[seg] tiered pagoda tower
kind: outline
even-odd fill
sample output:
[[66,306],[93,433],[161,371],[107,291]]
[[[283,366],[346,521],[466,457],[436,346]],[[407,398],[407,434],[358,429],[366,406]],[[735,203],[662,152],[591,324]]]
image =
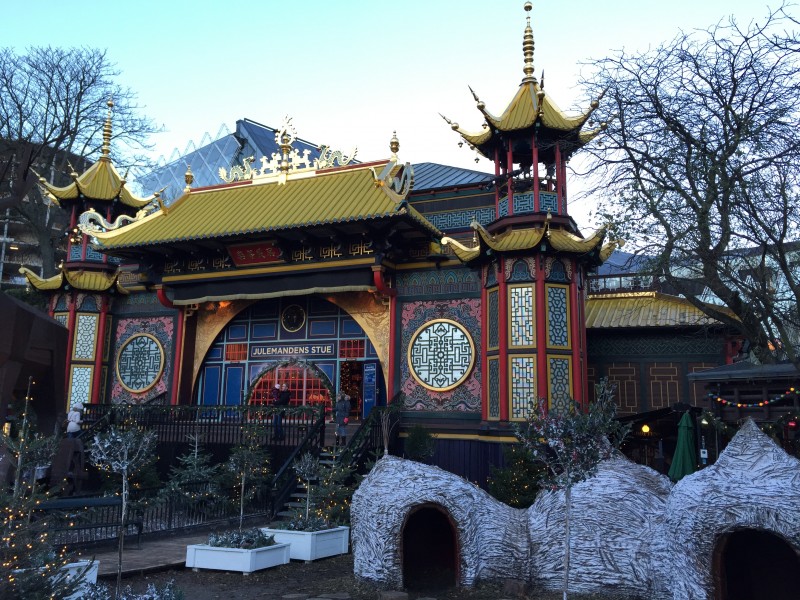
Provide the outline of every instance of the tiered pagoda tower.
[[78,228],[79,215],[87,211],[94,211],[108,221],[128,217],[143,211],[148,204],[158,199],[158,194],[147,198],[137,197],[127,189],[125,180],[114,167],[110,157],[112,130],[111,118],[113,102],[109,100],[107,117],[103,130],[103,139],[100,158],[82,174],[71,172],[72,183],[62,188],[52,185],[39,175],[39,182],[47,198],[57,206],[70,212],[70,225],[66,260],[59,267],[58,274],[44,279],[25,267],[20,268],[31,286],[50,295],[49,314],[67,327],[69,333],[66,373],[67,405],[102,402],[109,366],[110,308],[112,296],[129,294],[119,282],[119,260],[92,250],[87,238]]
[[[571,156],[600,133],[605,126],[583,131],[599,100],[580,116],[567,116],[544,91],[544,84],[534,76],[534,41],[529,14],[523,40],[524,74],[520,87],[500,116],[493,115],[473,91],[477,106],[484,120],[481,129],[474,133],[447,119],[453,128],[471,148],[495,163],[495,220],[485,226],[473,221],[474,236],[472,248],[449,237],[443,240],[464,263],[482,269],[483,334],[481,338],[484,381],[483,420],[500,422],[523,419],[531,400],[547,397],[549,407],[559,408],[571,397],[583,404],[588,400],[585,327],[586,271],[606,259],[617,244],[604,242],[604,227],[585,239],[568,213],[566,166]],[[526,13],[532,9],[531,3],[525,3]]]

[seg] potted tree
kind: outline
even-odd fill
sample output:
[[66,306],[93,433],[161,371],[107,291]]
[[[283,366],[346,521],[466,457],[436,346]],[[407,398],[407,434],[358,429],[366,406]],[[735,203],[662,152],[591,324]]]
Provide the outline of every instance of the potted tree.
[[[290,559],[309,561],[348,553],[350,527],[340,524],[348,515],[349,497],[345,483],[349,470],[337,463],[335,455],[333,465],[323,466],[310,453],[306,453],[297,462],[294,467],[300,479],[304,481],[307,492],[305,508],[296,511],[290,520],[284,523],[282,527],[261,529],[265,534],[274,536],[275,542],[291,544]],[[319,485],[312,485],[319,480]]]
[[234,475],[239,493],[239,530],[210,534],[207,544],[187,545],[186,566],[195,569],[212,569],[242,572],[244,574],[289,562],[289,543],[277,542],[274,537],[257,529],[243,530],[245,502],[255,491],[255,486],[248,487],[248,483],[258,484],[264,480],[268,472],[268,456],[262,444],[263,430],[259,425],[249,426],[243,430],[242,440],[232,451],[226,467]]
[[290,559],[288,543],[277,543],[273,536],[266,535],[257,528],[242,531],[238,530],[209,535],[208,544],[187,545],[186,566],[195,570],[210,569],[242,572],[246,575],[252,572],[288,563]]

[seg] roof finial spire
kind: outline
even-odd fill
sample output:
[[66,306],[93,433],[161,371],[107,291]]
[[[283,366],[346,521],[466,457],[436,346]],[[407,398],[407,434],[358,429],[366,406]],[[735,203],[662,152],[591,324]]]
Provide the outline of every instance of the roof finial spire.
[[400,147],[399,140],[396,135],[396,131],[394,131],[392,137],[390,141],[390,150],[392,153],[392,158],[397,158],[397,154]]
[[[537,82],[534,73],[534,64],[533,60],[534,52],[534,41],[533,34],[530,22],[530,14],[526,16],[527,24],[525,29],[523,42],[524,66],[523,71],[525,75],[522,81],[523,84]],[[532,9],[532,2],[525,2],[524,9],[528,14]]]
[[112,116],[112,111],[114,104],[112,99],[109,99],[107,103],[108,108],[106,120],[103,129],[103,142],[101,148],[101,160],[104,159],[108,160],[110,152],[110,146],[112,134],[112,126],[111,122]]

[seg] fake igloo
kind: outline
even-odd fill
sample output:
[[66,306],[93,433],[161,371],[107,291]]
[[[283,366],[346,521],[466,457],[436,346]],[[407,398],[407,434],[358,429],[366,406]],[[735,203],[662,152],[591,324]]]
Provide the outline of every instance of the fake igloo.
[[[618,455],[602,463],[595,476],[572,489],[570,592],[612,593],[656,600],[703,600],[745,598],[784,600],[799,598],[794,576],[800,568],[800,461],[786,454],[748,420],[713,465],[685,478],[674,487],[665,476]],[[382,458],[354,494],[351,507],[355,575],[383,587],[399,588],[433,571],[442,577],[442,584],[471,586],[482,580],[518,579],[544,589],[560,589],[563,578],[564,492],[542,492],[529,510],[515,509],[498,502],[475,485],[438,468],[389,456]]]

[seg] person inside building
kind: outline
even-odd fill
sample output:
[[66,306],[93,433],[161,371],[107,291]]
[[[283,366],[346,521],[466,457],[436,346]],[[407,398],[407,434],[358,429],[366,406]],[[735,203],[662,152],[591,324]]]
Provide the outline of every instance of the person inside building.
[[77,438],[81,430],[82,415],[83,405],[73,405],[67,415],[67,423],[66,434],[68,438]]
[[345,446],[347,438],[347,431],[346,427],[349,419],[349,415],[351,408],[350,397],[340,390],[334,409],[334,419],[336,423],[335,446]]
[[291,399],[291,394],[287,384],[283,383],[280,388],[276,385],[277,396],[274,402],[275,405],[282,408],[282,410],[275,411],[273,424],[274,434],[274,441],[283,441],[284,435],[282,424],[285,413],[284,407],[289,406]]

